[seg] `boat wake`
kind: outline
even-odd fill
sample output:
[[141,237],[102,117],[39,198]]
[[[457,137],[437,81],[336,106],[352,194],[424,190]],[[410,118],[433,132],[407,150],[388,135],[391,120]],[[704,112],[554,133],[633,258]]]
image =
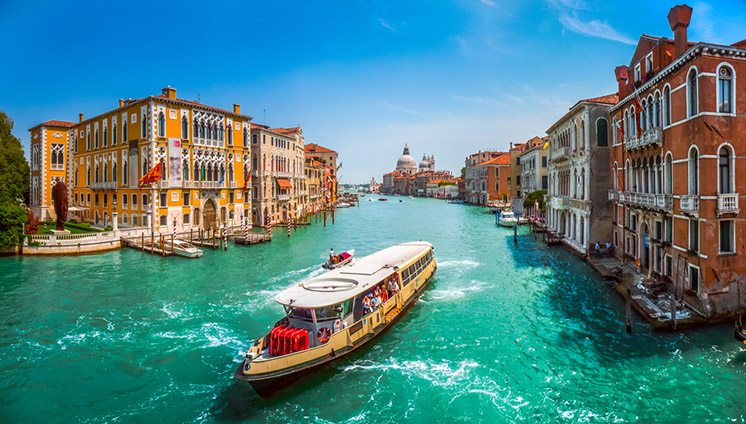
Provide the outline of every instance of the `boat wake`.
[[481,265],[481,263],[468,259],[462,260],[445,260],[437,263],[439,268],[453,268],[451,267],[460,268],[473,268]]
[[466,286],[454,288],[440,288],[429,291],[426,294],[427,298],[434,301],[449,301],[461,299],[473,293],[484,291],[487,285],[483,282],[472,280]]
[[472,370],[480,366],[476,361],[467,359],[454,363],[446,361],[440,362],[416,360],[418,361],[398,361],[391,358],[385,363],[380,363],[368,360],[362,360],[347,366],[342,370],[347,371],[354,371],[359,370],[379,372],[389,372],[398,373],[411,380],[416,379],[429,381],[433,385],[443,387],[459,385],[472,379]]

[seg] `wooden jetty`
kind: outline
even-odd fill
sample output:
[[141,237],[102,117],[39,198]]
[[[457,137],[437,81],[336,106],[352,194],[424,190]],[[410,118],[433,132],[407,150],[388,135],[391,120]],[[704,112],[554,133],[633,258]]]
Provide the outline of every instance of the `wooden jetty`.
[[234,243],[244,245],[249,245],[267,242],[271,242],[271,235],[266,233],[250,233],[246,235],[238,235],[234,236]]
[[562,242],[563,236],[550,230],[546,230],[544,233],[544,240],[548,246],[561,244]]
[[[167,256],[174,256],[175,254],[173,247],[173,236],[171,235],[167,236],[162,234],[146,236],[144,234],[139,237],[126,238],[122,238],[122,240],[126,246],[149,253],[152,255]],[[168,243],[169,240],[172,243]]]

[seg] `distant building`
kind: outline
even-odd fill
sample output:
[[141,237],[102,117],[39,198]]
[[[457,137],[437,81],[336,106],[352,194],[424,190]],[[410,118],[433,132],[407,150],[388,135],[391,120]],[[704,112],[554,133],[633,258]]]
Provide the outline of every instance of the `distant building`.
[[[435,159],[434,155],[423,155],[423,159],[418,166],[414,158],[410,153],[409,147],[405,144],[403,154],[398,158],[395,170],[383,175],[383,183],[380,188],[381,193],[420,196],[424,197],[428,195],[427,185],[433,181],[453,178],[452,174],[448,171],[436,171],[435,166]],[[434,191],[430,191],[434,196]]]
[[487,201],[494,202],[501,202],[509,199],[510,189],[509,185],[510,173],[510,154],[506,153],[481,163],[476,167],[485,169]]
[[512,199],[518,199],[522,197],[521,184],[521,170],[520,157],[523,153],[527,143],[520,143],[514,144],[512,143],[509,151],[510,157],[510,175],[508,181],[509,187],[509,197]]
[[507,154],[507,152],[491,151],[480,151],[466,157],[465,162],[465,173],[464,184],[465,188],[464,199],[467,203],[482,205],[486,203],[488,199],[487,184],[487,168],[477,166],[482,163],[502,155]]
[[549,183],[548,180],[548,159],[549,157],[548,142],[546,138],[536,136],[527,141],[523,152],[520,157],[521,172],[520,177],[522,198],[533,192],[540,190],[548,190]]

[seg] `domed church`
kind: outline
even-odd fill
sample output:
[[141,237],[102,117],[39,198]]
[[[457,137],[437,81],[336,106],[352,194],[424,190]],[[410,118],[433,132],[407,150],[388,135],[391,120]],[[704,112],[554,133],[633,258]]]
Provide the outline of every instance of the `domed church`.
[[397,162],[397,165],[395,170],[404,174],[413,174],[417,172],[418,167],[415,159],[411,156],[407,143],[404,148],[403,153],[399,158]]

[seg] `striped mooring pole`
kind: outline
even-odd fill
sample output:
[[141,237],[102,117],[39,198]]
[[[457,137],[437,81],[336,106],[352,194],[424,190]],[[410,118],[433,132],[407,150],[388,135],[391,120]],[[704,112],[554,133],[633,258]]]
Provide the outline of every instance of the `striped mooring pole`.
[[290,213],[288,213],[287,218],[287,233],[289,239],[291,235],[291,220]]
[[224,250],[227,250],[228,248],[228,244],[227,242],[228,236],[226,224],[224,222],[223,227],[223,242]]

